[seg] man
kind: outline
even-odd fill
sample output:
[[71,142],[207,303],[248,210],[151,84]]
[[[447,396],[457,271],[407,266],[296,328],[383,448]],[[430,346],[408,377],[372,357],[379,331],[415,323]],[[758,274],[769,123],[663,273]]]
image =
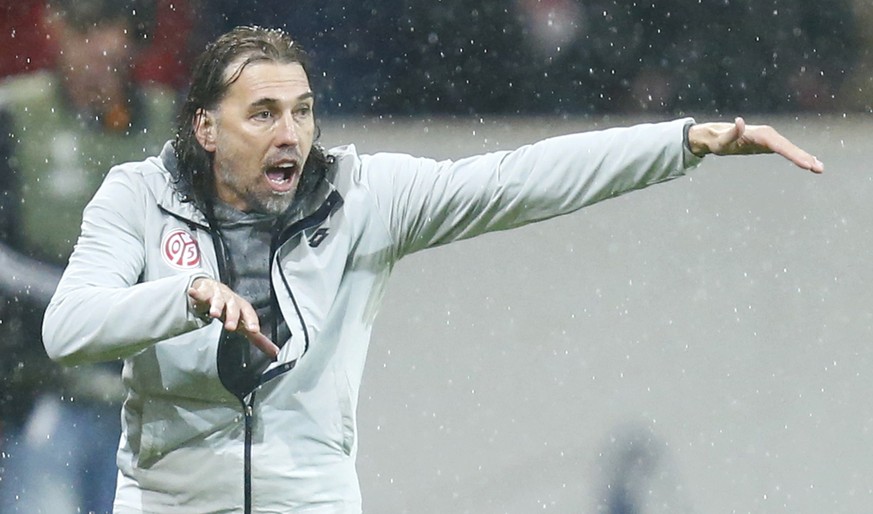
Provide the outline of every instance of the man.
[[57,57],[51,69],[8,78],[0,86],[0,253],[3,258],[0,274],[2,317],[0,343],[4,353],[0,363],[0,469],[0,512],[108,512],[111,508],[117,471],[114,455],[120,431],[118,408],[124,393],[116,364],[63,369],[48,359],[39,341],[43,313],[79,232],[82,209],[96,191],[111,163],[142,158],[157,151],[170,134],[175,112],[175,92],[158,86],[138,87],[131,82],[132,60],[152,26],[149,1],[53,0],[46,6],[44,25]]
[[114,168],[84,213],[82,233],[44,320],[44,341],[51,358],[69,365],[124,358],[125,399],[115,513],[151,512],[361,512],[361,499],[355,468],[357,448],[355,410],[371,328],[387,280],[397,259],[422,249],[575,211],[589,204],[682,175],[706,154],[779,153],[804,169],[821,173],[824,165],[770,128],[736,123],[695,124],[690,119],[554,138],[515,150],[444,162],[397,154],[358,155],[353,145],[326,151],[315,142],[314,98],[304,51],[281,31],[241,26],[211,44],[197,62],[175,140],[159,156]]

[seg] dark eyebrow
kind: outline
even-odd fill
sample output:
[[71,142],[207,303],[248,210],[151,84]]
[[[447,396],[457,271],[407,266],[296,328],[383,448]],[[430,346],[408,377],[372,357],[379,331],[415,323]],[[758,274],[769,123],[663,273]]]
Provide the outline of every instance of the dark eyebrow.
[[[253,102],[250,106],[250,108],[271,107],[280,102],[275,98],[265,97],[257,100]],[[296,101],[300,102],[311,99],[315,96],[311,91],[302,94],[297,97]]]

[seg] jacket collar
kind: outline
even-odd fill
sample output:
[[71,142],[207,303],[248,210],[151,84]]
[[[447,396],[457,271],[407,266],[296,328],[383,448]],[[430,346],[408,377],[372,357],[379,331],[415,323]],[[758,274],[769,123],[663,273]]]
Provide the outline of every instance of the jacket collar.
[[184,201],[183,194],[177,189],[176,185],[179,175],[178,164],[172,140],[165,143],[159,155],[159,160],[167,176],[167,184],[162,193],[156,195],[158,205],[167,212],[186,221],[208,228],[209,224],[205,215],[191,201]]

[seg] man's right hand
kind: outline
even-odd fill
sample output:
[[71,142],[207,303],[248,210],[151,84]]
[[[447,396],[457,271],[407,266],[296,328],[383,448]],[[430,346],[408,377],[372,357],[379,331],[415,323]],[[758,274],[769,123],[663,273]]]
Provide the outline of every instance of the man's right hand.
[[256,311],[249,302],[234,292],[226,285],[211,278],[199,277],[194,280],[187,292],[192,310],[200,316],[214,318],[222,321],[226,330],[242,333],[253,345],[270,357],[275,360],[279,352],[278,346],[260,332],[260,326]]
[[690,150],[696,155],[701,156],[711,153],[718,155],[744,155],[768,153],[776,153],[786,158],[799,167],[817,173],[822,173],[824,169],[824,164],[815,157],[798,147],[771,127],[766,125],[747,125],[742,117],[738,117],[731,123],[705,123],[692,125],[688,133],[688,142]]

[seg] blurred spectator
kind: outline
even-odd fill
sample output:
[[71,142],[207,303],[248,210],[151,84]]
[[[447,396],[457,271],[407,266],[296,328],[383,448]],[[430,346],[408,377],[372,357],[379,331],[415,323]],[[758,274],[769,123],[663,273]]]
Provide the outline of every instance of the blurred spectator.
[[[155,28],[142,35],[150,39],[140,42],[141,49],[137,54],[132,77],[139,83],[157,82],[179,89],[185,88],[190,64],[195,50],[192,46],[196,42],[191,36],[194,31],[196,0],[156,0],[153,15]],[[0,55],[0,77],[52,67],[56,53],[44,27],[46,0],[0,0],[0,47],[3,51]]]
[[[3,287],[0,317],[0,422],[2,429],[0,460],[0,513],[110,512],[116,476],[115,451],[119,436],[120,373],[116,366],[63,369],[49,361],[41,344],[40,328],[45,305],[78,236],[82,210],[111,165],[155,154],[171,135],[175,113],[175,90],[155,86],[141,87],[131,82],[132,62],[142,42],[149,40],[154,21],[154,4],[146,0],[51,0],[43,22],[55,52],[54,68],[8,78],[0,86],[0,250],[5,265],[0,268],[0,283]],[[9,262],[32,272],[25,279]]]

